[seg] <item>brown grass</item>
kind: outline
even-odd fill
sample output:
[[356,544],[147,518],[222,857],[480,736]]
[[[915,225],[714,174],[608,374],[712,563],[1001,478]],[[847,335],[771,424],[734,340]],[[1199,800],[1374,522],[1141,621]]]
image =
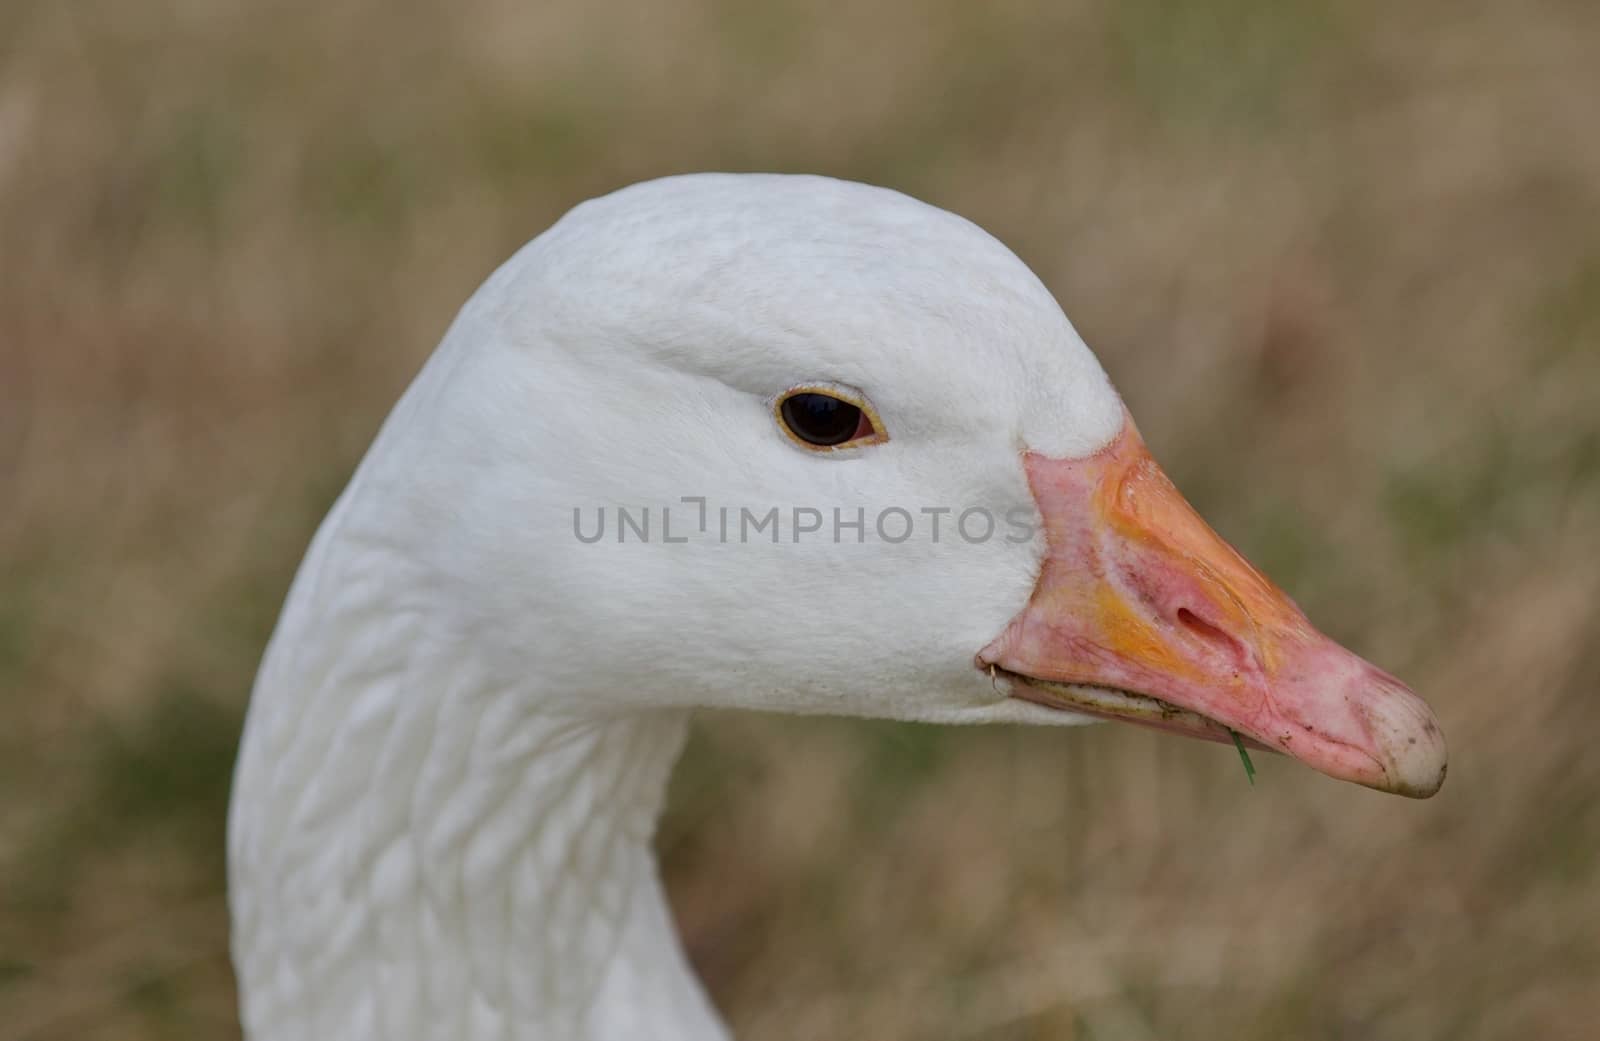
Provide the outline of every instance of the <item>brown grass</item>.
[[718,1001],[744,1038],[1546,1038],[1587,1036],[1600,1012],[1600,540],[1600,63],[1600,9],[1591,3],[1285,0],[866,3],[830,10],[795,2],[446,4],[12,0],[0,14],[0,1037],[21,1039],[218,1037],[234,1032],[219,845],[232,745],[256,658],[306,539],[388,407],[472,287],[505,255],[577,200],[636,179],[696,168],[811,170],[888,183],[974,218],[1012,244],[1056,292],[1110,369],[1180,487],[1334,634],[1410,680],[1437,706],[1453,748],[1451,782],[1427,805],[1374,795],[1272,760],[1249,789],[1233,752],[1105,727],[1075,733],[983,732],[755,717],[706,719],[680,775],[662,841],[683,931]]

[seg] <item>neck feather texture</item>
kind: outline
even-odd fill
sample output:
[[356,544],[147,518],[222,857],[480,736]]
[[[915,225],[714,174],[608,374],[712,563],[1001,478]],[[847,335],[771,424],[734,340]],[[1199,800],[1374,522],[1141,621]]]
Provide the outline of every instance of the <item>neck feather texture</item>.
[[424,607],[426,598],[394,595],[398,555],[340,535],[337,508],[303,565],[256,683],[235,782],[229,829],[233,947],[247,1037],[254,1041],[479,1041],[519,1039],[709,1041],[726,1035],[683,957],[658,880],[651,842],[668,778],[686,733],[682,711],[586,716],[526,679],[505,682],[475,660],[470,639]]

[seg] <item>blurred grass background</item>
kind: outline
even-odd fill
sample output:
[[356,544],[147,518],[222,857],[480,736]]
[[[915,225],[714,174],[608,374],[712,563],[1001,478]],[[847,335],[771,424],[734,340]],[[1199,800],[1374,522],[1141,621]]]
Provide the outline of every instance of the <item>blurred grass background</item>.
[[307,539],[389,407],[470,291],[504,257],[577,201],[639,179],[693,169],[808,170],[888,184],[973,218],[1013,246],[1057,294],[1124,392],[1159,458],[1215,525],[1293,593],[1329,632],[1409,680],[1436,706],[1452,745],[1452,779],[1431,804],[1378,796],[1270,759],[1249,789],[1232,750],[1109,727],[1044,734],[733,716],[704,719],[677,778],[660,842],[687,946],[742,1038],[1433,1039],[1592,1037],[1600,1004],[1600,218],[1600,6],[1585,0],[1304,0],[775,3],[300,0],[9,0],[0,6],[0,1038],[36,1040],[236,1037],[222,870],[223,820],[234,744],[258,656]]

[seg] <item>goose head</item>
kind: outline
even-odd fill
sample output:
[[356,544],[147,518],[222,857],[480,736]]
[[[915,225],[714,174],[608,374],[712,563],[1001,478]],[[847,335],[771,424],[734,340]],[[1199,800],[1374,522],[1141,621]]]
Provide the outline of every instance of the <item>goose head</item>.
[[1427,706],[1401,683],[1318,633],[1291,600],[1207,527],[1154,462],[1116,391],[1049,292],[1016,256],[974,224],[891,191],[810,176],[696,175],[644,183],[579,206],[500,269],[467,305],[362,469],[363,508],[408,563],[414,598],[427,600],[494,674],[536,677],[558,706],[588,713],[698,705],[933,721],[1068,724],[1111,719],[1279,751],[1334,777],[1409,796],[1431,796],[1445,775],[1444,740]]

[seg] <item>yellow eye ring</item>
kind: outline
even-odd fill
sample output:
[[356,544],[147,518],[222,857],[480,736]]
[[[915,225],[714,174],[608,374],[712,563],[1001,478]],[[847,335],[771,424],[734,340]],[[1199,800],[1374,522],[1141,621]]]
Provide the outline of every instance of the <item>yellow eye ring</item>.
[[799,447],[812,452],[829,452],[883,442],[888,439],[881,419],[874,408],[860,395],[835,385],[825,384],[805,384],[788,389],[773,400],[773,416],[780,430]]

